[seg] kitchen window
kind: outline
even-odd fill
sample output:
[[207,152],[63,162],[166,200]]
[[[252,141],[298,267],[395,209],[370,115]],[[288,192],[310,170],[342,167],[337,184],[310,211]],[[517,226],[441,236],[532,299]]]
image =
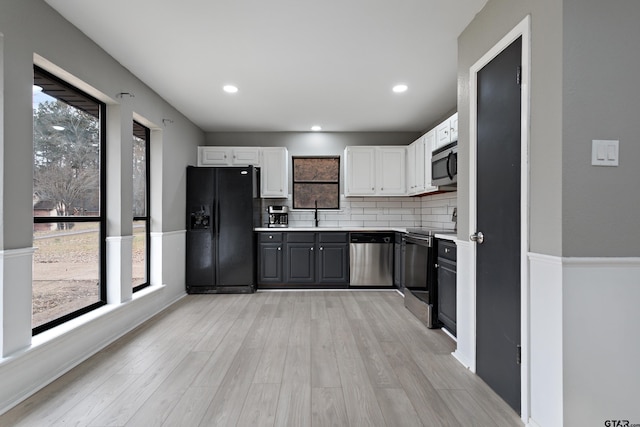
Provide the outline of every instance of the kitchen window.
[[324,157],[300,157],[292,156],[293,182],[293,209],[339,209],[340,191],[340,156]]
[[92,97],[39,67],[34,67],[33,104],[33,242],[35,249],[33,258],[32,295],[32,331],[34,335],[94,309],[106,303],[105,242],[106,229],[105,210],[105,105]]
[[149,285],[150,259],[150,227],[149,204],[150,187],[149,170],[150,161],[149,154],[150,129],[135,121],[133,125],[133,223],[132,232],[133,236],[132,249],[132,281],[133,293]]

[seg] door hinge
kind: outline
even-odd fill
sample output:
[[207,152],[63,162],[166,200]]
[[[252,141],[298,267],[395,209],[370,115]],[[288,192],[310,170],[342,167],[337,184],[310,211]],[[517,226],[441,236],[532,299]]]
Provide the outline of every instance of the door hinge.
[[522,360],[522,356],[521,345],[517,345],[517,357],[516,359],[517,365],[521,365]]
[[518,85],[521,85],[522,75],[522,68],[523,67],[519,66],[517,67],[516,80],[516,81]]

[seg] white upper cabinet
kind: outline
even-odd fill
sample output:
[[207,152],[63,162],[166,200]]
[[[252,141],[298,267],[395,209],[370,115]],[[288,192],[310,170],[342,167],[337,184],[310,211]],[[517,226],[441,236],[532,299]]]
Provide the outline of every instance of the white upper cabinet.
[[444,121],[436,127],[436,145],[433,149],[439,148],[451,142],[457,141],[458,137],[458,114],[457,112],[449,118]]
[[458,113],[456,112],[455,114],[451,116],[450,121],[450,127],[451,131],[450,132],[450,141],[453,142],[458,140]]
[[344,190],[345,196],[367,196],[376,194],[375,165],[375,147],[346,147],[345,152],[346,163],[345,166],[345,181]]
[[366,146],[358,146],[354,147],[346,147],[345,152],[346,161],[345,170],[345,196],[387,196],[406,195],[405,165],[406,157],[406,147],[386,146],[382,147]]
[[424,169],[425,183],[425,187],[423,193],[428,193],[433,192],[439,189],[431,184],[432,165],[431,161],[432,157],[432,152],[435,148],[436,142],[436,131],[437,130],[433,129],[422,136],[425,144]]
[[198,166],[226,166],[230,164],[231,156],[231,147],[202,146],[198,146]]
[[260,147],[234,147],[232,150],[231,164],[235,166],[246,166],[250,165],[259,166],[260,164]]
[[406,175],[407,193],[410,195],[415,194],[417,185],[416,162],[415,160],[416,156],[416,145],[417,141],[416,141],[407,147],[406,154]]
[[288,151],[286,147],[270,147],[261,149],[261,173],[260,177],[261,185],[261,197],[266,198],[286,198],[288,195],[288,175],[289,164]]
[[250,166],[248,165],[258,166],[260,159],[259,155],[260,151],[260,147],[233,147],[211,146],[198,146],[198,166]]
[[377,194],[384,196],[402,196],[407,194],[406,185],[406,174],[405,170],[406,164],[406,147],[376,147],[376,172]]
[[425,144],[424,135],[408,146],[407,151],[406,167],[407,175],[407,191],[408,195],[414,195],[423,193],[425,189]]

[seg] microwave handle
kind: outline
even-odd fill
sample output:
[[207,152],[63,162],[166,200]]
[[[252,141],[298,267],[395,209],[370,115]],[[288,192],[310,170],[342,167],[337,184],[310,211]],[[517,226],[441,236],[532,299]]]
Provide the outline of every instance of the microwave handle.
[[447,157],[447,174],[451,180],[452,178],[453,180],[454,176],[452,172],[452,162],[454,154],[452,150]]

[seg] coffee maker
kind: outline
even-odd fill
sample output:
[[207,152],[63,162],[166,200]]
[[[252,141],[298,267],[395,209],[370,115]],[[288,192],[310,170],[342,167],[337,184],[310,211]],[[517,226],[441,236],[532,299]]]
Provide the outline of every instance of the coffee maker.
[[283,228],[288,227],[288,212],[289,210],[287,206],[270,205],[267,210],[269,217],[268,227],[278,227]]

